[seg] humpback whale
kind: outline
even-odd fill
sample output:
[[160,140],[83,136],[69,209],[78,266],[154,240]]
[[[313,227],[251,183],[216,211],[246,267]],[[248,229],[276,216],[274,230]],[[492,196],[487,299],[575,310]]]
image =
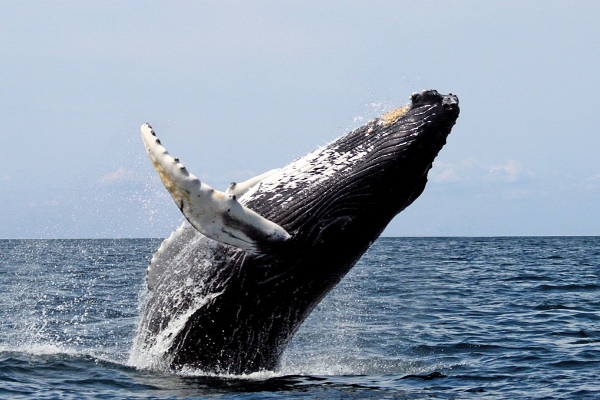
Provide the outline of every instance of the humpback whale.
[[242,374],[275,369],[284,350],[298,328],[323,297],[340,281],[381,233],[394,216],[407,207],[423,192],[429,171],[459,115],[458,98],[453,94],[443,95],[432,89],[412,94],[408,104],[374,119],[323,147],[279,169],[267,172],[246,182],[232,183],[224,192],[214,189],[189,172],[179,159],[170,155],[149,124],[142,125],[141,133],[145,149],[160,178],[189,223],[183,225],[161,244],[153,256],[147,271],[148,298],[144,306],[131,356],[147,367],[175,370],[190,368],[213,374]]

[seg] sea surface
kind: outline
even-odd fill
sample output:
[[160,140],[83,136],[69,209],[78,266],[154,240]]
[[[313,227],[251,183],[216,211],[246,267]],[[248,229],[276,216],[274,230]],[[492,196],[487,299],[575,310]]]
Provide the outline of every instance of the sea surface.
[[600,398],[600,237],[506,237],[500,238],[380,238],[343,280],[314,311],[292,341],[278,369],[244,376],[207,376],[198,371],[183,374],[139,368],[128,360],[145,295],[144,276],[150,256],[160,243],[159,239],[87,240],[0,240],[0,398],[73,399],[151,398],[164,399],[193,398],[253,399],[274,398],[372,399],[471,398],[524,399],[558,398],[569,399]]

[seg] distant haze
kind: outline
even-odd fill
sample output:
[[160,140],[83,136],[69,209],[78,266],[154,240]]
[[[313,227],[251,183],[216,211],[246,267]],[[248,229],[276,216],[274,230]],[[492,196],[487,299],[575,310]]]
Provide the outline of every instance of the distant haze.
[[462,115],[437,159],[424,194],[390,224],[384,235],[395,236],[600,235],[600,126],[599,122],[600,2],[434,1],[293,1],[155,2],[123,1],[83,2],[0,2],[0,238],[166,237],[183,219],[147,160],[138,134],[141,123],[150,122],[168,149],[211,186],[223,189],[232,181],[240,181],[284,165],[390,109],[406,103],[412,92],[430,88],[459,95]]

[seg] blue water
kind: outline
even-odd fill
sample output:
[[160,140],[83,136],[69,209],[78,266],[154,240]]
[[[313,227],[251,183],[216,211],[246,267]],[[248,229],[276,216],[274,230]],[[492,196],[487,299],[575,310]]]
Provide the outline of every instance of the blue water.
[[137,368],[128,361],[145,292],[143,283],[147,262],[161,240],[0,240],[0,398],[78,399],[83,398],[174,398],[195,397],[248,398],[409,398],[600,398],[600,237],[543,237],[535,238],[383,238],[378,240],[353,270],[316,309],[292,341],[278,370],[237,377],[206,376],[191,372],[186,375]]

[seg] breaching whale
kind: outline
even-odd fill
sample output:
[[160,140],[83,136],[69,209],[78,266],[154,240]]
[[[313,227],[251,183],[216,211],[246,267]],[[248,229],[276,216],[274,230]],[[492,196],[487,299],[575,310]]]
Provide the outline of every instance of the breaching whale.
[[342,137],[280,169],[271,171],[243,183],[233,184],[223,192],[213,189],[190,173],[179,160],[168,153],[149,125],[145,123],[141,129],[145,149],[165,186],[188,221],[163,242],[152,258],[147,273],[148,299],[144,307],[132,353],[137,362],[150,367],[177,370],[187,367],[217,374],[239,374],[275,369],[285,348],[301,324],[323,297],[341,280],[384,229],[393,217],[412,203],[424,190],[428,172],[459,115],[458,98],[452,94],[442,95],[433,89],[412,95],[408,104],[372,120]]

